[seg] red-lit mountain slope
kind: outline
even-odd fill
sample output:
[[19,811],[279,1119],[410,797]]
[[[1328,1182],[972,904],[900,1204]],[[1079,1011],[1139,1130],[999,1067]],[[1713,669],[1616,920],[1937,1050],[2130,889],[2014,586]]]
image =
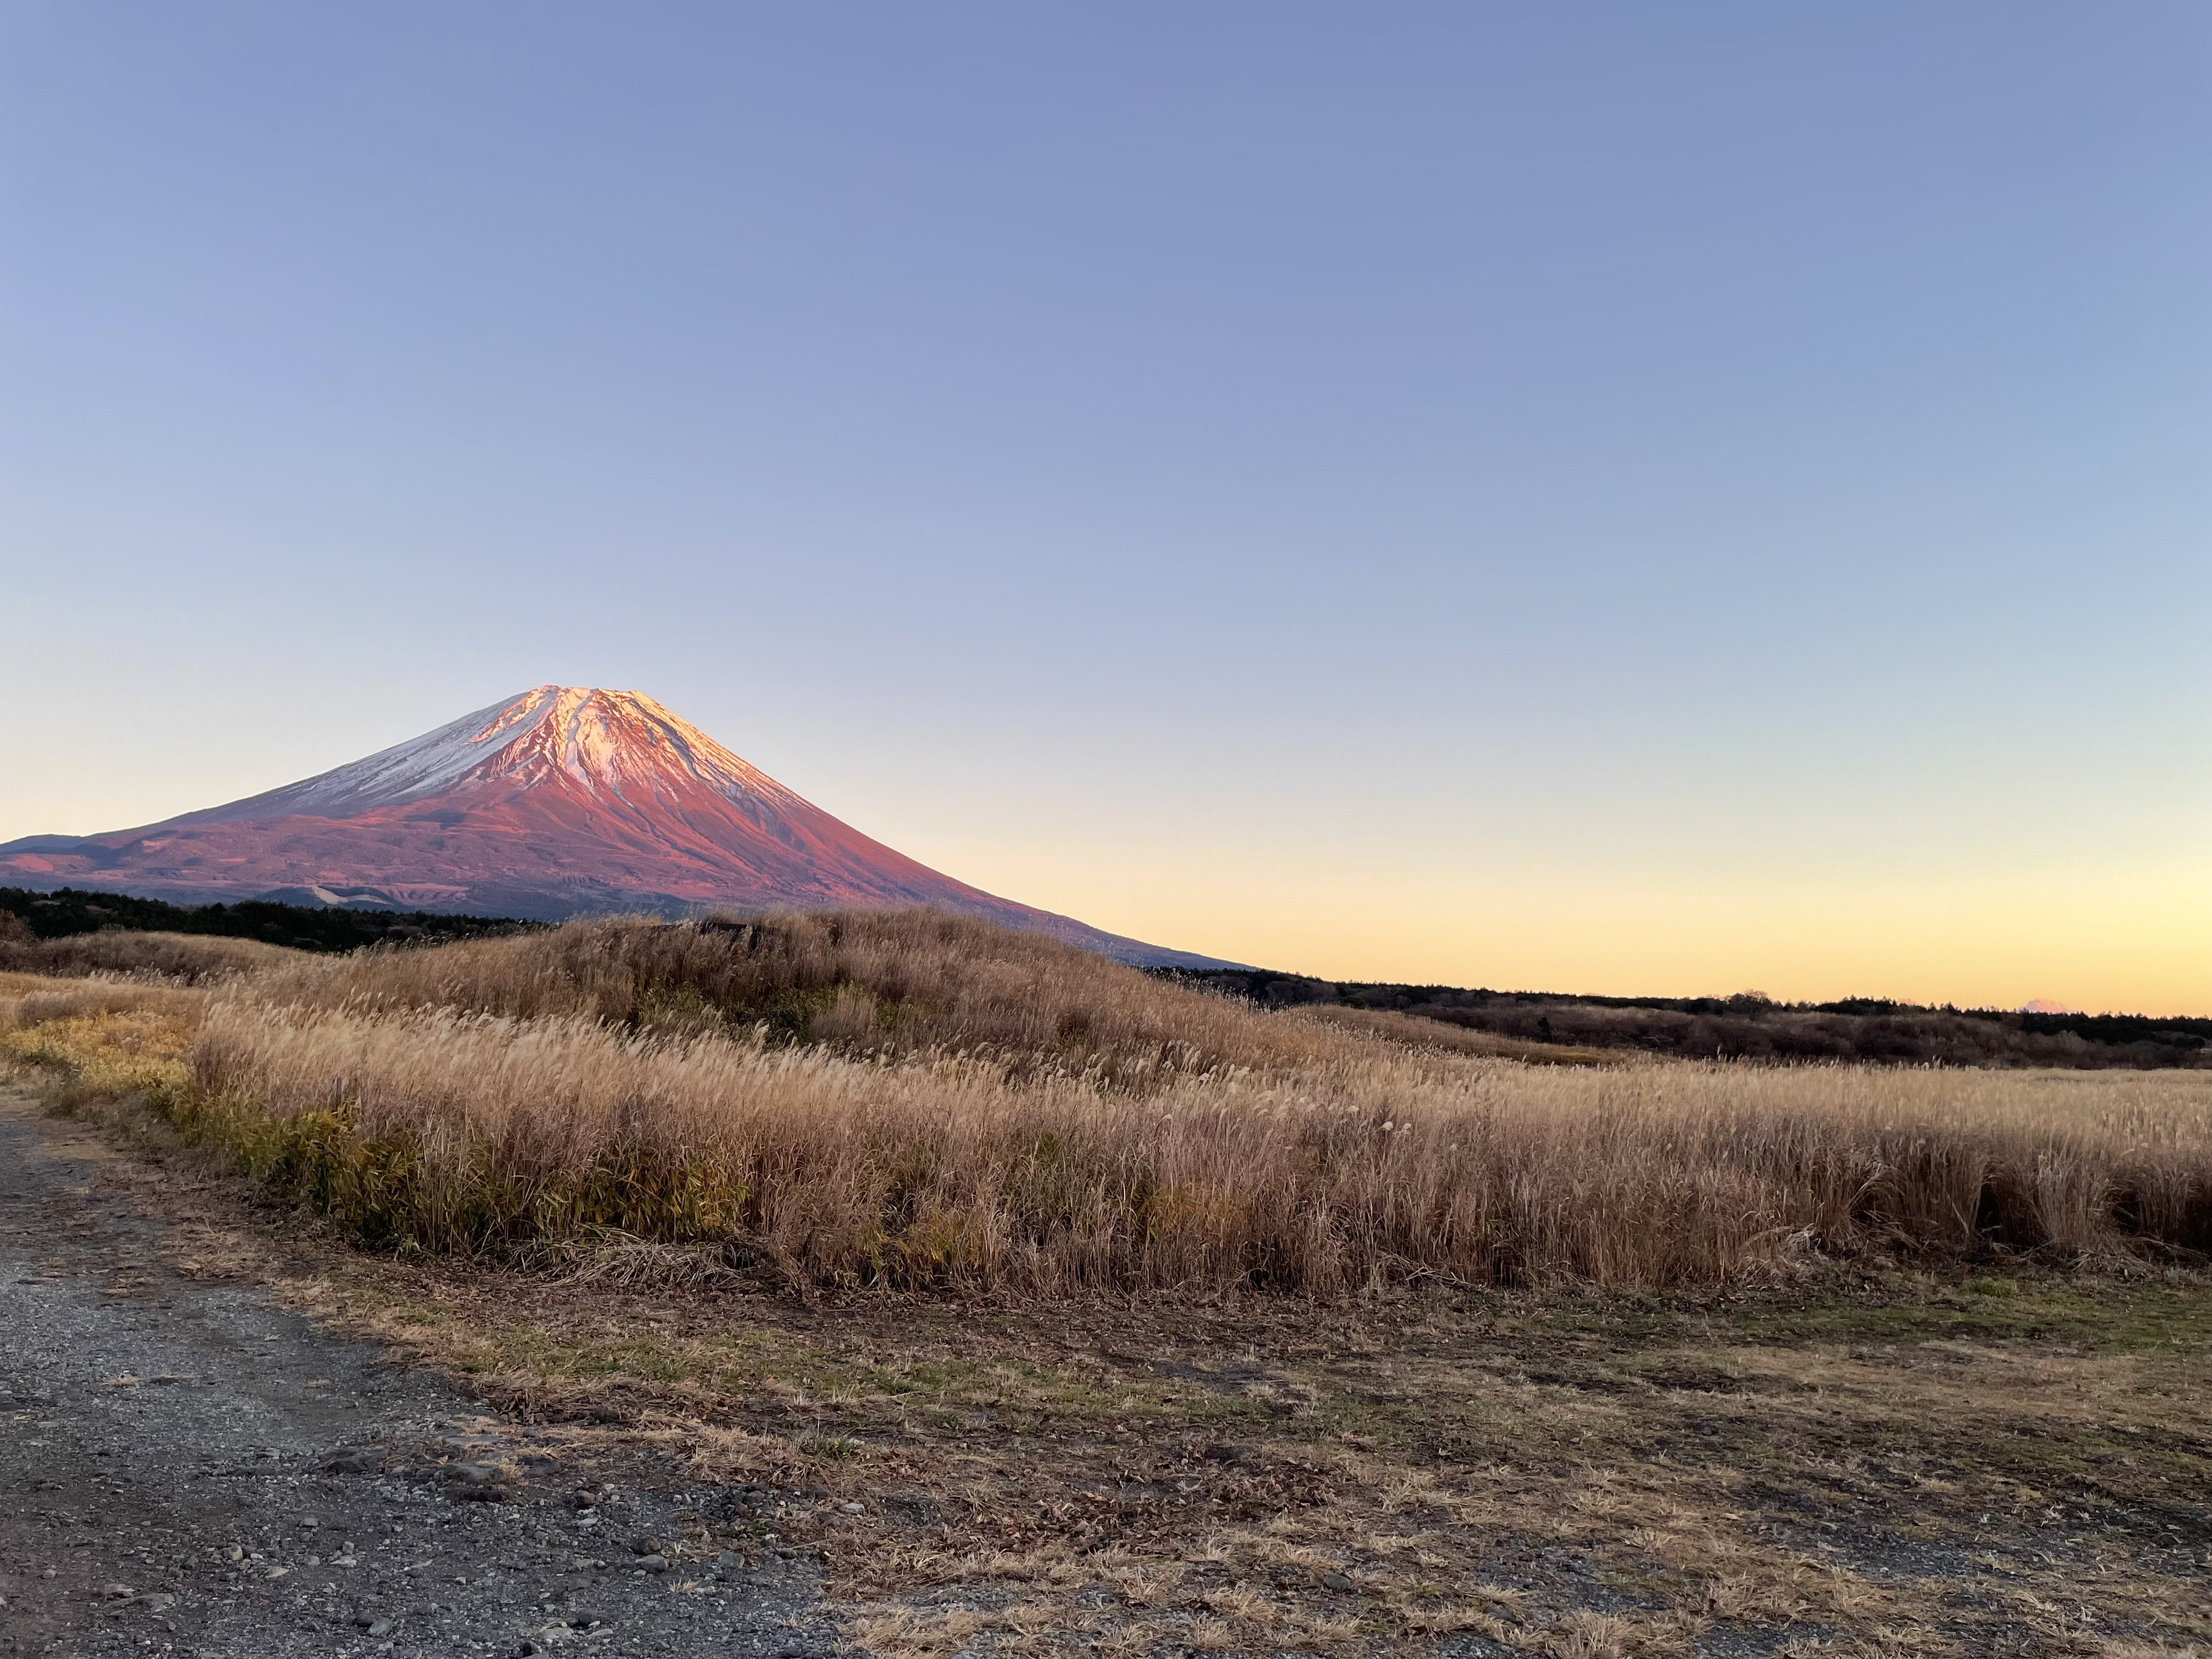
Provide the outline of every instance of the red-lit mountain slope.
[[141,829],[84,837],[36,836],[0,845],[0,885],[106,888],[184,902],[269,897],[548,918],[607,911],[927,905],[1042,932],[1132,963],[1215,965],[1211,959],[1127,939],[966,886],[874,841],[800,798],[641,693],[545,685],[349,765],[260,795]]

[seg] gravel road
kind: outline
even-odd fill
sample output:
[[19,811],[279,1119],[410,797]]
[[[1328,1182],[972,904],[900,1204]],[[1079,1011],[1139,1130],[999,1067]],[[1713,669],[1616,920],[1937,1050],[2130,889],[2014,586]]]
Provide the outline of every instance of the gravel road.
[[569,1464],[558,1446],[428,1377],[394,1367],[377,1347],[336,1339],[250,1289],[200,1284],[167,1270],[161,1253],[163,1224],[102,1175],[102,1147],[40,1114],[30,1094],[0,1079],[0,1654],[180,1654],[214,1659],[365,1655],[829,1655],[839,1647],[808,1562],[766,1547],[718,1554],[705,1538],[805,1498],[751,1488],[684,1489],[665,1462]]

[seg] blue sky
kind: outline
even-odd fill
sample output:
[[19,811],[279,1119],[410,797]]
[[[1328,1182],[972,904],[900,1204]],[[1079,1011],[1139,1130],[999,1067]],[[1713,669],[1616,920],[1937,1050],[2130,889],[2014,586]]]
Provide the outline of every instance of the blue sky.
[[1875,994],[2212,1010],[2212,11],[2193,5],[380,6],[0,4],[0,836],[142,823],[319,770],[544,680],[641,687],[859,827],[975,884],[1163,942],[1322,972],[1607,990]]

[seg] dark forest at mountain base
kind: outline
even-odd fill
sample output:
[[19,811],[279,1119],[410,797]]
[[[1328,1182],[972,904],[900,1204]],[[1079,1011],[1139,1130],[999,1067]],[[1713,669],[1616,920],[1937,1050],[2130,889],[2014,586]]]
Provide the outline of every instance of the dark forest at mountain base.
[[2008,1066],[2166,1068],[2212,1066],[2212,1018],[2123,1014],[2049,1013],[1925,1006],[1869,997],[1818,1004],[1780,1004],[1753,992],[1723,998],[1634,998],[1325,980],[1265,969],[1162,970],[1178,981],[1278,1007],[1322,1003],[1401,1012],[1521,1041],[1633,1050],[1682,1057]]
[[[0,886],[0,917],[14,916],[37,939],[64,938],[108,930],[159,932],[248,939],[296,949],[342,951],[379,942],[443,941],[515,931],[538,925],[510,918],[291,904],[262,900],[189,907],[118,893],[64,888],[49,893]],[[0,919],[0,938],[9,930],[8,921]]]

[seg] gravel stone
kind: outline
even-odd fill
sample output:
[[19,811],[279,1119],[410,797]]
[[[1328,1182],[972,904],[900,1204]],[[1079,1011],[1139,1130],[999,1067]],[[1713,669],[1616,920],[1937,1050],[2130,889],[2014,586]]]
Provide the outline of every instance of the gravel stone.
[[[211,1659],[436,1659],[540,1649],[657,1659],[761,1659],[790,1643],[793,1626],[819,1632],[818,1650],[835,1646],[811,1565],[680,1595],[656,1574],[591,1572],[574,1565],[577,1489],[617,1493],[623,1522],[657,1540],[680,1535],[677,1517],[707,1501],[697,1486],[673,1492],[666,1461],[625,1457],[568,1469],[557,1491],[538,1482],[555,1465],[523,1429],[369,1345],[337,1340],[250,1286],[180,1277],[161,1254],[167,1227],[126,1190],[108,1151],[51,1118],[31,1092],[0,1076],[0,1653],[90,1659],[168,1654]],[[472,1466],[495,1470],[495,1479],[438,1473]],[[568,1599],[589,1584],[588,1614]],[[485,1491],[504,1502],[464,1501]]]

